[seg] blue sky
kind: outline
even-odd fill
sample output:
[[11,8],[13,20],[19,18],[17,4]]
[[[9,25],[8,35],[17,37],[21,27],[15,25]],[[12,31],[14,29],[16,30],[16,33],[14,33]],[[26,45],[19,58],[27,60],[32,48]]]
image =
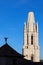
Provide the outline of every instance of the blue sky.
[[0,45],[1,47],[4,43],[5,45],[4,37],[8,37],[8,44],[13,48],[20,53],[22,53],[23,39],[23,32],[24,22],[27,21],[28,13],[29,11],[33,11],[35,15],[35,20],[38,21],[39,27],[39,38],[40,52],[40,56],[42,60],[43,58],[43,0],[0,0]]

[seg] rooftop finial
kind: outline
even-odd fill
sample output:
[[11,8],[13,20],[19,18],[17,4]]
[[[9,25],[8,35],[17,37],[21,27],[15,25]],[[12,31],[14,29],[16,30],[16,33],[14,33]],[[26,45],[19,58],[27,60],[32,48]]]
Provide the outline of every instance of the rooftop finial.
[[7,43],[7,39],[9,38],[5,37],[4,40],[5,38],[5,43]]

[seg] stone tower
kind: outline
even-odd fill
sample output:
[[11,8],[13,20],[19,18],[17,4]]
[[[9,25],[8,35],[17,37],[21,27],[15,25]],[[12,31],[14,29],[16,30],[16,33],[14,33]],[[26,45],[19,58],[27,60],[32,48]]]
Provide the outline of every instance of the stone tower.
[[32,60],[34,62],[40,62],[40,48],[38,42],[38,23],[35,23],[34,14],[33,12],[29,12],[28,15],[28,20],[27,25],[25,21],[24,26],[24,40],[23,49],[22,53],[23,53],[25,59],[30,60]]

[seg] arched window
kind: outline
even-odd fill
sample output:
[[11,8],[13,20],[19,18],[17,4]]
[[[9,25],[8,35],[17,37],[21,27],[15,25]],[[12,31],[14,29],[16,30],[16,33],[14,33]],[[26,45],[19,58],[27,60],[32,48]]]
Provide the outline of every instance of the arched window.
[[31,45],[33,45],[33,35],[31,35]]

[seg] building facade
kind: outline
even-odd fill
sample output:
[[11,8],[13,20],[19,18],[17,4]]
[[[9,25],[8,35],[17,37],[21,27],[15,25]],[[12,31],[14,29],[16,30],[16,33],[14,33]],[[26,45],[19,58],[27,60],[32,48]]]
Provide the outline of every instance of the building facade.
[[23,53],[25,59],[30,60],[32,60],[34,62],[40,62],[40,48],[38,42],[39,44],[38,39],[38,23],[35,23],[34,13],[33,12],[29,12],[28,15],[28,22],[26,23],[25,21],[24,26],[24,41],[22,53]]

